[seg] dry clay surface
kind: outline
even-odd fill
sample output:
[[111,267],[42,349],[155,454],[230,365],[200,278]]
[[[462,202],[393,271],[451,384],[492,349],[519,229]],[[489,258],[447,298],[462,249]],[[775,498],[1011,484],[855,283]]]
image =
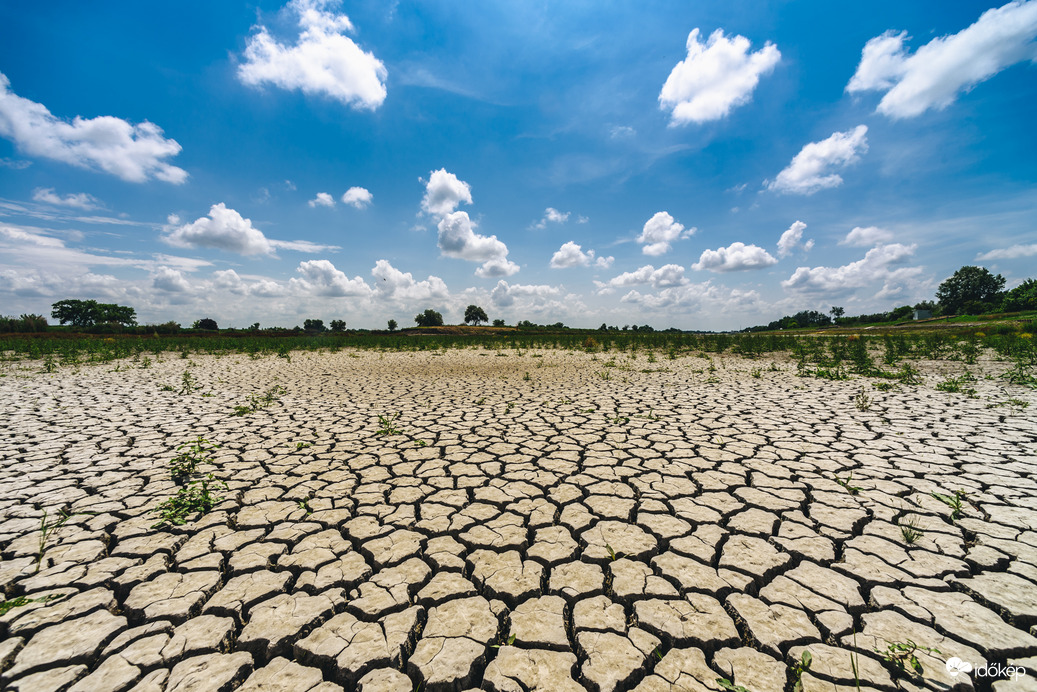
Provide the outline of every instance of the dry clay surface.
[[[1035,391],[981,376],[1007,366],[987,360],[975,367],[977,399],[934,390],[943,363],[916,363],[927,381],[880,392],[870,380],[832,381],[798,377],[789,362],[715,357],[715,373],[704,357],[471,349],[458,351],[294,353],[292,359],[166,355],[146,368],[128,361],[45,374],[37,362],[8,365],[0,382],[0,583],[5,599],[34,598],[0,617],[0,682],[5,690],[279,690],[304,691],[569,690],[719,690],[718,677],[754,692],[791,690],[804,650],[813,657],[801,680],[805,692],[855,689],[855,667],[861,690],[1037,689],[1037,432]],[[199,436],[220,445],[209,471],[228,484],[215,510],[178,527],[155,528],[154,507],[177,491],[167,467],[178,446]],[[914,643],[923,674],[899,678],[884,657],[890,645]],[[285,388],[280,400],[244,417],[232,409],[275,385]],[[994,682],[976,672],[982,665],[1015,666],[1016,676]],[[957,489],[968,493],[958,516],[932,492],[952,497]],[[73,516],[43,538],[40,526],[65,508]],[[973,674],[947,670],[951,656],[973,665]],[[179,394],[185,369],[202,388]]]

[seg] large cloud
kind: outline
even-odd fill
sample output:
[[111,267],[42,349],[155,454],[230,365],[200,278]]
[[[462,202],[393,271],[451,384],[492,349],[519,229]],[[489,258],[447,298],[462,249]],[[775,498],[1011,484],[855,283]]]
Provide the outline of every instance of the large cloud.
[[765,250],[755,245],[747,245],[741,242],[735,242],[727,247],[722,247],[715,250],[708,249],[703,251],[698,262],[692,265],[692,269],[699,270],[707,270],[715,272],[727,272],[760,269],[773,265],[778,261]]
[[792,160],[788,167],[781,171],[773,181],[765,181],[766,187],[777,192],[810,195],[820,190],[840,186],[844,180],[834,170],[847,166],[858,161],[861,154],[866,152],[868,148],[866,135],[868,128],[861,124],[852,131],[838,132],[821,141],[808,143]]
[[993,250],[977,255],[976,260],[981,261],[985,261],[1013,259],[1017,259],[1026,257],[1037,256],[1037,243],[1026,245],[1019,244],[1006,248],[1002,248]]
[[301,262],[297,268],[297,272],[302,275],[302,279],[292,278],[289,283],[292,287],[301,292],[315,295],[331,297],[366,297],[371,296],[373,292],[370,286],[359,276],[349,279],[346,274],[337,269],[329,260],[322,259]]
[[511,284],[501,279],[491,293],[491,300],[499,307],[509,307],[515,304],[517,299],[523,299],[530,304],[542,304],[546,301],[560,294],[561,289],[548,285],[533,285]]
[[685,229],[683,225],[679,223],[667,212],[658,212],[645,223],[641,235],[637,238],[637,242],[643,245],[642,252],[647,255],[656,256],[664,254],[671,249],[671,244],[679,239],[689,237],[695,232],[695,228]]
[[807,224],[801,221],[797,220],[781,235],[777,244],[778,248],[779,256],[783,258],[792,253],[796,247],[802,246],[805,251],[809,251],[814,245],[814,240],[807,240],[804,244],[802,241],[803,231],[807,228]]
[[181,271],[165,266],[161,266],[154,271],[152,277],[152,285],[155,289],[169,293],[183,293],[191,291],[191,286]]
[[611,293],[615,288],[647,284],[657,289],[684,285],[688,283],[688,279],[684,275],[684,268],[676,264],[667,264],[657,269],[651,265],[645,265],[632,272],[625,272],[605,282],[594,281],[599,293],[604,294]]
[[846,88],[851,93],[871,90],[886,91],[878,106],[877,111],[893,118],[905,118],[917,116],[932,108],[941,109],[953,103],[958,94],[968,90],[1013,64],[1037,59],[1037,46],[1033,43],[1037,32],[1037,1],[1011,2],[1001,7],[984,12],[976,22],[958,33],[934,39],[909,56],[904,48],[907,33],[887,32],[868,41],[857,69]]
[[460,203],[472,204],[472,199],[469,185],[444,169],[430,173],[422,203],[422,210],[438,219],[438,245],[443,255],[483,263],[475,272],[478,277],[495,278],[513,275],[519,271],[519,266],[507,259],[508,247],[494,235],[484,236],[475,231],[475,224],[466,211],[454,211]]
[[236,210],[229,208],[222,202],[212,205],[208,217],[201,217],[193,222],[181,225],[176,217],[170,217],[171,224],[161,239],[168,244],[178,247],[211,247],[248,256],[255,255],[274,256],[276,248],[306,252],[318,252],[330,249],[338,249],[337,246],[322,245],[303,240],[289,241],[269,239],[258,229],[253,226],[251,220],[243,217]]
[[433,299],[445,299],[449,297],[449,291],[443,280],[435,276],[429,276],[425,281],[416,281],[411,273],[401,271],[392,266],[387,260],[379,259],[371,272],[374,282],[374,290],[379,297],[404,301],[419,301]]
[[238,77],[246,85],[257,86],[268,83],[287,90],[299,89],[308,94],[322,95],[358,109],[374,110],[382,104],[386,96],[385,80],[387,73],[384,64],[371,53],[363,51],[353,40],[343,34],[354,29],[349,17],[326,10],[339,7],[339,0],[291,0],[285,9],[297,15],[301,31],[295,45],[286,45],[274,39],[265,26],[258,26],[246,44],[245,61],[238,67]]
[[591,263],[600,268],[609,268],[615,260],[613,256],[595,258],[595,250],[583,251],[581,246],[572,241],[568,241],[552,256],[549,267],[557,269],[591,265]]
[[473,202],[469,185],[444,169],[440,169],[430,173],[429,179],[426,185],[426,191],[422,201],[422,210],[433,216],[442,217],[447,215],[456,210],[461,203],[469,204]]
[[761,76],[770,73],[782,57],[776,46],[768,42],[761,50],[750,53],[750,41],[739,34],[727,39],[722,30],[715,30],[704,44],[699,39],[699,28],[694,28],[687,38],[687,57],[675,66],[664,84],[659,96],[660,108],[672,110],[671,125],[681,125],[691,122],[700,123],[724,118],[733,108],[749,102]]
[[760,294],[754,290],[730,289],[707,281],[699,284],[687,284],[663,289],[654,294],[644,294],[636,290],[631,290],[620,299],[622,303],[637,305],[645,309],[690,312],[705,308],[714,313],[725,314],[754,307],[760,302]]
[[845,294],[881,280],[886,282],[881,293],[890,294],[894,292],[894,282],[910,279],[921,273],[922,267],[895,267],[907,261],[914,253],[917,245],[906,245],[895,243],[880,246],[870,249],[863,259],[838,267],[799,267],[788,280],[782,281],[782,286],[787,289],[806,293]]
[[129,182],[143,182],[152,178],[176,184],[182,183],[188,178],[185,170],[171,165],[164,160],[177,155],[182,147],[174,140],[164,138],[161,128],[147,121],[135,125],[114,116],[103,116],[87,119],[77,116],[70,122],[57,118],[43,105],[18,96],[9,90],[9,79],[0,72],[0,135],[12,140],[24,155],[48,158],[83,168],[104,171]]

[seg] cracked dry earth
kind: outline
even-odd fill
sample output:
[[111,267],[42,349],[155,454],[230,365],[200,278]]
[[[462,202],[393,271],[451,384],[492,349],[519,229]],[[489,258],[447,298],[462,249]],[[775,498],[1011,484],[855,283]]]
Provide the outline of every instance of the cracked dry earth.
[[[352,352],[293,354],[292,359],[168,355],[146,370],[128,362],[43,374],[37,362],[9,366],[0,382],[0,584],[7,599],[37,598],[0,616],[0,680],[5,690],[255,690],[399,692],[449,690],[719,690],[718,677],[754,692],[783,692],[796,682],[792,664],[809,649],[813,661],[801,679],[804,692],[854,689],[854,663],[862,690],[1035,689],[1037,666],[1037,432],[1035,391],[979,378],[977,399],[933,389],[943,363],[918,363],[927,383],[882,392],[863,379],[840,382],[798,377],[789,362],[722,357],[715,373],[696,355],[654,362],[645,355],[469,350],[428,353]],[[221,445],[210,470],[229,485],[216,509],[179,527],[155,528],[154,506],[175,492],[167,466],[178,445],[200,436]],[[924,674],[898,678],[883,657],[888,645],[914,641]],[[1003,680],[948,671],[943,660],[955,656],[973,665],[1010,665],[1027,674]],[[233,406],[275,384],[285,387],[279,401],[246,417],[233,417]],[[53,519],[63,507],[75,514],[47,537],[37,573],[43,510]],[[178,384],[187,367],[203,389],[183,396],[159,387]],[[933,494],[957,491],[969,493],[959,517]],[[396,413],[397,435],[379,435],[379,417]],[[972,368],[982,374],[1007,367],[990,360]],[[862,387],[870,401],[863,412],[853,404]]]

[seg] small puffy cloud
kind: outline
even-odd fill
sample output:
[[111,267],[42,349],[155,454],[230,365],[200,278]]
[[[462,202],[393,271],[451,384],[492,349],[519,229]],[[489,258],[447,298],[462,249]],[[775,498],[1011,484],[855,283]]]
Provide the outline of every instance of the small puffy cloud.
[[277,41],[264,26],[258,26],[246,42],[245,60],[238,68],[238,79],[248,86],[260,86],[266,83],[288,90],[298,89],[307,94],[327,97],[358,109],[374,110],[382,104],[386,96],[386,67],[372,53],[363,51],[346,33],[355,30],[348,17],[328,10],[340,6],[338,0],[290,0],[285,9],[295,14],[301,31],[294,46]]
[[839,244],[858,247],[873,247],[877,245],[887,243],[893,239],[893,233],[884,229],[872,226],[872,227],[854,227]]
[[612,292],[615,288],[639,285],[650,285],[656,289],[680,286],[688,283],[688,279],[684,275],[684,268],[676,264],[667,264],[657,269],[651,265],[645,265],[632,272],[625,272],[605,282],[595,281],[599,294],[607,294]]
[[187,178],[187,172],[164,161],[181,152],[181,147],[175,140],[163,138],[163,131],[156,125],[147,121],[135,125],[114,116],[103,116],[87,119],[77,116],[70,122],[56,117],[43,105],[18,96],[9,90],[9,79],[0,72],[0,135],[13,141],[20,151],[27,155],[52,159],[82,168],[107,172],[129,182],[144,182],[152,178],[176,184],[183,183]]
[[363,187],[353,186],[342,195],[341,201],[345,204],[352,206],[358,209],[362,209],[370,205],[373,199],[372,193]]
[[703,251],[698,262],[692,265],[692,270],[707,270],[715,272],[725,272],[761,269],[776,264],[778,260],[761,247],[754,245],[747,245],[741,242],[735,242],[727,247],[722,247],[715,250],[708,249]]
[[309,201],[308,203],[310,207],[314,207],[321,206],[331,208],[335,207],[335,201],[329,193],[323,192],[319,192],[314,199]]
[[261,231],[253,226],[251,220],[243,217],[235,210],[226,207],[223,202],[212,205],[209,215],[182,226],[177,215],[169,215],[169,225],[160,240],[176,247],[210,247],[249,256],[254,255],[275,256],[275,249],[281,249],[313,253],[339,248],[335,246],[318,244],[303,240],[286,241],[267,238]]
[[566,222],[570,216],[570,212],[561,212],[549,206],[545,211],[544,217],[540,221],[535,224],[535,228],[540,229],[544,229],[548,223],[554,223],[561,224]]
[[804,244],[802,241],[803,232],[806,228],[807,224],[801,221],[797,220],[781,235],[777,244],[779,253],[779,257],[784,258],[793,252],[796,247],[801,246],[808,252],[813,246],[814,240],[807,240]]
[[526,285],[518,284],[512,285],[501,279],[491,293],[491,299],[497,307],[509,307],[515,304],[516,299],[524,299],[532,303],[540,303],[560,294],[560,289],[549,285]]
[[667,212],[658,212],[645,223],[641,235],[637,238],[637,242],[643,245],[642,252],[647,255],[656,256],[664,254],[671,249],[671,243],[679,239],[689,237],[695,232],[695,228],[685,229],[683,225],[679,223]]
[[1037,244],[1024,245],[1018,244],[1010,247],[992,250],[988,252],[977,255],[976,260],[981,261],[1006,260],[1017,259],[1026,257],[1037,256]]
[[70,207],[88,210],[99,208],[103,206],[95,197],[86,193],[73,193],[63,196],[57,195],[52,188],[36,188],[33,193],[33,200],[53,205]]
[[614,263],[614,257],[595,257],[595,250],[582,251],[582,247],[573,241],[569,241],[562,245],[560,249],[552,256],[549,267],[557,269],[593,265],[599,268],[608,268]]
[[773,181],[764,181],[767,189],[783,193],[810,195],[822,189],[837,187],[844,181],[834,170],[845,167],[859,160],[860,155],[868,151],[868,147],[866,135],[868,128],[861,124],[853,130],[844,132],[837,132],[824,140],[808,143],[792,160],[788,167],[781,171]]
[[1034,40],[1037,35],[1037,2],[1013,2],[984,12],[975,23],[955,34],[936,38],[909,55],[905,49],[906,32],[887,32],[866,42],[857,70],[845,89],[851,93],[874,90],[886,92],[878,106],[878,112],[897,119],[917,116],[932,108],[942,109],[954,102],[960,92],[967,91],[1011,65],[1037,59]]
[[921,267],[894,267],[907,261],[914,253],[917,245],[887,244],[870,249],[863,259],[838,267],[799,267],[789,279],[781,282],[783,287],[794,291],[808,293],[845,294],[880,280],[884,281],[883,294],[890,295],[895,293],[894,283],[915,277],[922,271]]
[[440,169],[430,173],[429,179],[426,185],[426,191],[422,201],[422,210],[432,216],[443,217],[453,212],[461,203],[472,204],[471,190],[469,185],[444,169]]
[[757,52],[750,52],[750,41],[739,34],[729,38],[719,29],[713,32],[705,43],[700,42],[699,28],[694,28],[687,38],[687,57],[675,66],[663,86],[659,96],[660,108],[671,111],[671,125],[682,125],[690,122],[701,123],[720,119],[728,115],[733,108],[749,102],[761,76],[770,73],[780,60],[781,54],[775,45],[768,42]]
[[498,257],[487,261],[475,271],[475,275],[481,278],[494,278],[510,276],[520,271],[520,267],[515,263],[503,257]]
[[163,266],[158,268],[153,272],[152,279],[152,284],[153,288],[170,293],[185,293],[191,290],[190,284],[180,271],[167,267]]
[[448,215],[439,222],[438,246],[444,255],[470,261],[483,262],[483,266],[475,272],[481,277],[509,276],[519,271],[519,267],[507,259],[508,247],[495,236],[484,236],[475,232],[475,226],[466,212],[458,211]]
[[337,269],[329,260],[321,259],[301,262],[297,268],[297,272],[304,278],[292,278],[289,283],[294,288],[303,293],[322,296],[335,297],[366,297],[371,295],[373,291],[369,285],[359,276],[349,279],[346,274]]
[[371,272],[374,282],[374,291],[378,297],[409,302],[436,299],[446,299],[449,295],[448,288],[441,278],[430,275],[425,281],[416,281],[411,273],[401,271],[392,266],[387,260],[382,259],[377,261]]

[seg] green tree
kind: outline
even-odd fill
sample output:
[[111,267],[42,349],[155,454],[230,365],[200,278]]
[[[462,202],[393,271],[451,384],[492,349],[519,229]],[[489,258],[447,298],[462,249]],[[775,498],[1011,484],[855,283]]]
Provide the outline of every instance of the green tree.
[[204,318],[197,320],[193,323],[192,328],[196,329],[205,330],[218,331],[219,328],[217,323],[214,319],[208,318]]
[[346,323],[344,320],[336,319],[330,321],[329,325],[331,332],[343,332],[346,327]]
[[481,322],[488,322],[489,320],[485,311],[481,307],[471,304],[466,309],[464,317],[464,323],[471,323],[476,326]]
[[974,266],[964,266],[939,285],[935,296],[946,313],[959,314],[968,306],[983,308],[985,304],[998,300],[1005,284],[1005,279],[1000,275],[993,275],[985,268]]
[[829,311],[835,321],[842,317],[845,313],[844,308],[839,306],[832,306],[831,310]]
[[427,309],[422,313],[418,314],[415,318],[415,321],[419,327],[441,326],[444,324],[442,314],[432,309]]
[[493,328],[494,327],[504,327],[505,325],[505,320],[503,319],[494,319],[492,323]]
[[388,331],[395,332],[398,327],[398,323],[393,319],[389,319],[387,323]]
[[249,331],[259,331],[260,327],[260,323],[256,321],[256,323],[251,324],[248,328]]
[[65,299],[52,304],[52,317],[59,320],[62,325],[68,323],[75,327],[89,327],[102,323],[117,323],[129,326],[136,324],[135,308],[113,304],[103,304],[93,300]]
[[1024,281],[1019,285],[1005,293],[1001,306],[1001,311],[1010,312],[1030,310],[1037,310],[1037,279],[1030,278]]
[[303,329],[308,332],[322,332],[327,331],[322,319],[306,319],[304,322]]

